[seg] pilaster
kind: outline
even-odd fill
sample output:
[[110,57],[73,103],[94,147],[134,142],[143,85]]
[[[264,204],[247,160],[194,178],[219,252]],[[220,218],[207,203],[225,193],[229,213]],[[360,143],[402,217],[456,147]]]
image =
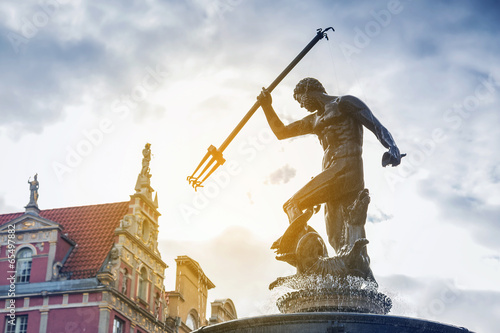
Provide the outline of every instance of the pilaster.
[[98,333],[108,333],[110,325],[110,309],[109,305],[100,305],[99,308],[99,324]]
[[41,315],[40,318],[40,322],[39,333],[45,333],[47,332],[47,328],[48,320],[49,309],[41,309],[40,311]]

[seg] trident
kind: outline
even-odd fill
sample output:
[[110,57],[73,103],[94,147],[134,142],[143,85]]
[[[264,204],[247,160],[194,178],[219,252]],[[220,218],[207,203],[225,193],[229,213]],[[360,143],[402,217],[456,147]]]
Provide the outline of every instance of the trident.
[[[187,176],[187,181],[191,184],[196,191],[198,187],[203,187],[203,183],[217,168],[225,163],[225,159],[223,157],[223,152],[252,116],[260,106],[260,104],[257,100],[247,113],[217,150],[216,146],[210,145],[207,152],[200,163],[191,176]],[[316,43],[324,37],[328,40],[327,31],[330,30],[335,31],[331,26],[325,29],[317,29],[316,35],[307,45],[283,71],[266,89],[270,93],[296,65],[313,47]]]

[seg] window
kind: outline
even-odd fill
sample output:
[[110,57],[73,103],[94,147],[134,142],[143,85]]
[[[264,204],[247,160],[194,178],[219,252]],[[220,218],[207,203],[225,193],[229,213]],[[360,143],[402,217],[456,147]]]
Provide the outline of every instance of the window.
[[25,248],[20,250],[17,254],[16,259],[16,282],[21,283],[29,283],[30,279],[32,260],[32,250],[28,248]]
[[11,325],[10,318],[11,317],[6,317],[5,321],[6,323],[5,329],[5,333],[26,333],[27,331],[28,318],[27,314],[22,316],[16,316],[15,321],[15,325]]
[[113,329],[113,333],[124,333],[125,331],[125,322],[122,320],[116,317],[114,318]]
[[146,220],[144,220],[143,224],[142,233],[142,237],[145,242],[147,242],[149,240],[150,232],[150,225],[148,221]]
[[139,286],[138,295],[142,300],[147,301],[148,283],[148,277],[147,268],[143,267],[140,272],[141,272],[139,278]]
[[196,319],[194,314],[193,313],[189,313],[186,320],[186,326],[187,326],[192,330],[194,330],[198,328],[197,319]]

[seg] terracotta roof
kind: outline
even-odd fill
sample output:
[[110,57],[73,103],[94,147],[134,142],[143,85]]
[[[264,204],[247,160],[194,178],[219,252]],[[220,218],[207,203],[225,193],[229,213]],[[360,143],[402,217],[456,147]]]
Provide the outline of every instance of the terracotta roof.
[[25,213],[10,213],[8,214],[1,214],[0,217],[0,225],[4,225],[3,224],[8,222],[24,214]]
[[[114,242],[114,230],[119,226],[120,220],[128,213],[129,201],[114,203],[43,210],[38,214],[44,218],[59,223],[63,228],[63,233],[67,234],[68,238],[77,244],[61,271],[65,272],[72,272],[71,279],[77,279],[93,277],[101,267],[106,257]],[[25,213],[0,214],[0,225],[12,220],[24,214]]]

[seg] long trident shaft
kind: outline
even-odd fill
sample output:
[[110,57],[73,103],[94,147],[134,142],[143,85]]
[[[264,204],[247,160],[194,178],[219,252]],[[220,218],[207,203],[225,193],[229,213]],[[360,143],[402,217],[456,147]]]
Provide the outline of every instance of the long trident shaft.
[[[222,154],[223,152],[228,146],[248,121],[258,109],[260,105],[259,101],[256,101],[250,109],[218,149],[212,145],[208,149],[206,154],[191,176],[187,177],[188,182],[192,185],[195,190],[199,187],[203,187],[203,182],[220,166],[224,164],[225,160]],[[280,74],[266,89],[270,94],[286,76],[309,51],[313,48],[316,43],[324,37],[328,38],[326,32],[329,30],[335,31],[331,26],[325,29],[317,29],[316,35],[307,45]]]

